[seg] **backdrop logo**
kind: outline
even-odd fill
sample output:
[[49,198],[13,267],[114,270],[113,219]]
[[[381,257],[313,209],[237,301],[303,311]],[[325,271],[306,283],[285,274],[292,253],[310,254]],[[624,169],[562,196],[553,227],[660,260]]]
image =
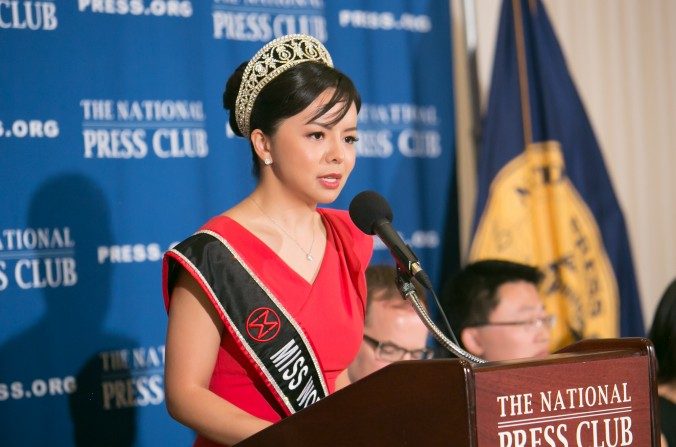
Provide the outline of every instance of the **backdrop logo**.
[[59,134],[59,125],[57,121],[51,119],[47,120],[31,119],[17,119],[10,122],[0,120],[0,139],[5,138],[56,138]]
[[190,0],[109,0],[104,1],[100,0],[78,0],[78,10],[82,12],[117,15],[150,16],[162,17],[160,16],[188,18],[192,16],[193,12],[193,7]]
[[207,132],[204,127],[206,119],[201,101],[179,100],[122,100],[100,99],[81,99],[80,104],[83,115],[83,157],[89,159],[144,159],[150,152],[160,159],[183,158],[205,158],[208,154]]
[[238,41],[255,41],[266,42],[274,38],[289,34],[301,33],[311,35],[324,43],[327,39],[327,31],[323,0],[214,0],[212,8],[213,34],[215,39],[224,39]]
[[102,396],[101,404],[103,410],[115,410],[152,405],[160,405],[164,400],[163,380],[164,376],[163,372],[165,361],[165,345],[159,346],[149,346],[130,349],[122,349],[100,352],[98,356],[101,363],[101,388]]
[[10,383],[4,383],[0,382],[0,402],[5,401],[9,399],[14,400],[37,398],[42,398],[67,394],[73,394],[76,390],[76,379],[72,376],[60,377],[38,378],[24,382],[20,381],[14,381]]
[[12,281],[21,289],[34,289],[68,287],[76,285],[78,280],[75,257],[75,242],[72,238],[69,226],[60,228],[41,228],[5,229],[0,232],[0,292],[6,290]]
[[161,261],[163,252],[159,243],[147,243],[126,244],[106,246],[99,246],[97,249],[97,260],[99,264],[114,263],[139,263]]
[[362,157],[387,158],[391,156],[396,148],[403,157],[422,158],[438,158],[442,153],[441,138],[439,128],[439,122],[436,106],[423,106],[412,104],[398,104],[363,104],[358,118],[360,127],[357,145],[357,154]]
[[383,12],[356,10],[341,10],[338,14],[338,21],[341,27],[346,27],[376,30],[396,30],[421,33],[429,33],[432,29],[432,21],[430,17],[426,15],[416,15],[408,13],[404,13],[398,16],[391,12]]
[[0,0],[0,29],[19,29],[52,31],[56,29],[58,25],[57,11],[56,4],[49,0],[45,1]]

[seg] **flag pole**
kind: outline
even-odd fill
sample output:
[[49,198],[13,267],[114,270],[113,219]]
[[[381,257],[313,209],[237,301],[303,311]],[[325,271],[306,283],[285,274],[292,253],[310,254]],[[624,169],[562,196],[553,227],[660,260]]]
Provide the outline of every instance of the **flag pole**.
[[469,97],[472,125],[472,131],[474,147],[475,159],[477,159],[480,149],[481,131],[481,102],[478,71],[477,54],[478,38],[475,0],[462,0],[461,5],[462,18],[464,31],[465,49],[469,83]]
[[[458,204],[458,212],[456,217],[451,217],[457,220],[458,239],[460,256],[459,263],[465,265],[471,240],[477,192],[477,162],[479,158],[481,131],[481,105],[477,61],[478,36],[477,27],[475,0],[448,0],[452,23],[454,84],[454,99],[456,107],[456,123],[457,127],[455,165],[457,184],[455,191]],[[455,272],[459,266],[454,263],[444,263],[445,272]],[[444,250],[452,250],[451,246]]]
[[[523,22],[521,6],[521,0],[512,0],[514,22],[515,28],[515,40],[517,52],[517,57],[519,84],[520,91],[522,119],[524,143],[524,147],[528,147],[532,142],[532,126],[529,95],[529,86],[525,50],[525,44],[523,26]],[[530,3],[531,7],[533,3]]]

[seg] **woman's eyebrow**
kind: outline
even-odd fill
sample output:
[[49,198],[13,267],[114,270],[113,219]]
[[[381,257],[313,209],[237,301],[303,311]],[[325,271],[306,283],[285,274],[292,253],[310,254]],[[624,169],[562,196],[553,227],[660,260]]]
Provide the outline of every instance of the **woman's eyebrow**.
[[[317,125],[328,130],[332,129],[335,125],[324,123],[315,120],[305,123],[308,124],[312,124]],[[356,131],[358,127],[354,126],[343,130],[346,132],[352,131]]]

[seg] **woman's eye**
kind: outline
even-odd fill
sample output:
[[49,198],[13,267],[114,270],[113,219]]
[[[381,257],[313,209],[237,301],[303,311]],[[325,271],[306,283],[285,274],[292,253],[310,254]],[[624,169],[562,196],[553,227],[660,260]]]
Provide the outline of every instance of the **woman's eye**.
[[324,135],[324,133],[322,132],[313,132],[308,135],[310,139],[319,140],[323,139]]
[[354,136],[347,136],[349,137],[345,137],[345,142],[349,144],[353,144],[359,141],[359,138]]

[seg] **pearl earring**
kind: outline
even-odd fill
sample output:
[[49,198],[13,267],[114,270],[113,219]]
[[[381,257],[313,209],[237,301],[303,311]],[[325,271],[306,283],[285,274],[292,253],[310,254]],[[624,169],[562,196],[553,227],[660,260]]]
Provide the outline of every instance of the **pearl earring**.
[[272,163],[272,159],[270,158],[265,158],[264,160],[264,164],[267,166],[271,165]]

